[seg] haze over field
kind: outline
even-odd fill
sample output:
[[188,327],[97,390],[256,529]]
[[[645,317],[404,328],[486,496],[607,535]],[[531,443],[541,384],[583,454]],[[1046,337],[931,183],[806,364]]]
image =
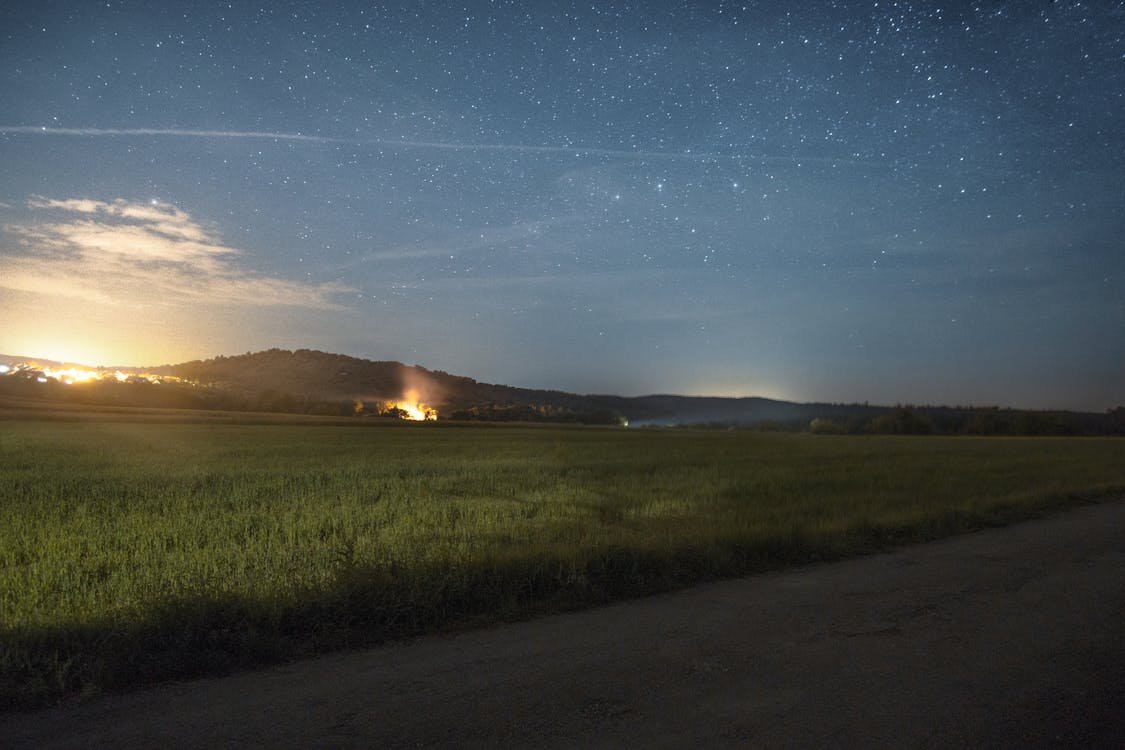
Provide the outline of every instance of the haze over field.
[[461,4],[287,4],[4,3],[0,19],[0,351],[87,364],[150,366],[275,347],[317,349],[424,365],[490,382],[582,393],[678,393],[836,402],[986,404],[1102,411],[1125,403],[1125,147],[1125,14],[1120,3],[809,3],[599,3],[582,5],[475,1]]

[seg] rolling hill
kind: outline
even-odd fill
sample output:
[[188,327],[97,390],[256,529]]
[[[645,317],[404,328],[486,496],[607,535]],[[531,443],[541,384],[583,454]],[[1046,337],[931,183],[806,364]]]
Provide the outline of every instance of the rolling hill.
[[[298,413],[346,416],[406,415],[394,408],[403,401],[435,408],[441,419],[480,421],[566,422],[642,426],[689,425],[849,433],[882,432],[909,434],[1125,434],[1125,407],[1103,414],[1002,409],[995,407],[896,407],[861,404],[797,403],[756,397],[734,398],[657,395],[630,397],[601,394],[580,394],[478,382],[471,378],[393,361],[376,361],[306,349],[293,351],[276,349],[147,368],[140,375],[69,386],[51,378],[19,377],[0,377],[0,396],[97,404]],[[0,354],[0,363],[14,364],[22,358]],[[113,375],[113,367],[100,371]]]

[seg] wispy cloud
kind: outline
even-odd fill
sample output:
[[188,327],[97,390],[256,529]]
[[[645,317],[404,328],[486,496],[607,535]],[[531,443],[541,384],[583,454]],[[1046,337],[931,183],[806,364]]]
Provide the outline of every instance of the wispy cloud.
[[105,305],[136,307],[183,305],[332,308],[337,294],[351,290],[339,284],[307,284],[255,273],[237,264],[241,251],[223,244],[214,230],[193,219],[188,213],[168,203],[138,203],[120,199],[110,202],[87,199],[50,199],[37,197],[26,203],[29,208],[49,214],[44,221],[8,225],[3,228],[21,251],[0,256],[0,287],[42,296],[80,300]]
[[68,128],[25,126],[0,126],[0,133],[15,135],[19,134],[98,137],[107,136],[162,136],[200,138],[266,139],[320,143],[351,143],[356,141],[348,139],[279,132],[261,131],[241,131],[141,128]]
[[337,266],[335,270],[342,270],[370,263],[409,261],[432,258],[443,258],[448,259],[486,249],[494,249],[509,245],[534,241],[542,245],[546,236],[557,228],[580,224],[591,217],[583,215],[567,215],[557,217],[545,218],[498,226],[484,226],[454,234],[443,238],[403,245],[384,250],[374,251]]
[[688,150],[674,151],[630,150],[571,145],[485,144],[405,139],[339,137],[268,131],[251,131],[144,128],[67,128],[18,125],[12,126],[0,125],[0,134],[96,137],[124,137],[137,136],[236,139],[254,139],[301,142],[314,144],[363,146],[402,150],[431,150],[473,152],[494,152],[523,154],[589,156],[619,159],[662,160],[704,162],[726,161],[765,164],[813,164],[862,167],[882,169],[892,167],[891,163],[821,156],[781,156],[757,153],[723,153]]

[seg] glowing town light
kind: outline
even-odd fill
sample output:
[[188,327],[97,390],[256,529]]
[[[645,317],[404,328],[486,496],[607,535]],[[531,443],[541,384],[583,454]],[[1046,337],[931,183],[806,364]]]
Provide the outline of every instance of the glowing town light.
[[419,401],[419,395],[417,391],[411,390],[404,394],[403,400],[383,402],[380,409],[382,413],[395,411],[400,418],[413,421],[435,421],[438,417],[437,411]]
[[34,377],[38,382],[45,383],[52,381],[71,386],[94,382],[142,382],[157,385],[168,383],[178,383],[195,386],[195,382],[171,375],[159,375],[150,373],[115,370],[112,373],[103,369],[91,369],[74,366],[58,367],[42,367],[34,362],[25,362],[12,365],[0,365],[0,376],[19,376],[24,373],[28,377]]
[[91,370],[81,369],[74,367],[68,368],[43,368],[42,372],[46,377],[51,378],[68,385],[93,381],[102,380],[102,375],[100,372]]

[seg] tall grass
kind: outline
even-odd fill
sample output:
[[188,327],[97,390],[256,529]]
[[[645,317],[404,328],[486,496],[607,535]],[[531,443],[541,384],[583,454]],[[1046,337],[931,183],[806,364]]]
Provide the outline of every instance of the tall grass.
[[424,632],[644,594],[700,580],[868,551],[1019,518],[1072,502],[1125,493],[1125,441],[1086,439],[854,438],[676,431],[492,427],[181,424],[0,422],[0,706],[34,706],[59,697],[259,664]]

